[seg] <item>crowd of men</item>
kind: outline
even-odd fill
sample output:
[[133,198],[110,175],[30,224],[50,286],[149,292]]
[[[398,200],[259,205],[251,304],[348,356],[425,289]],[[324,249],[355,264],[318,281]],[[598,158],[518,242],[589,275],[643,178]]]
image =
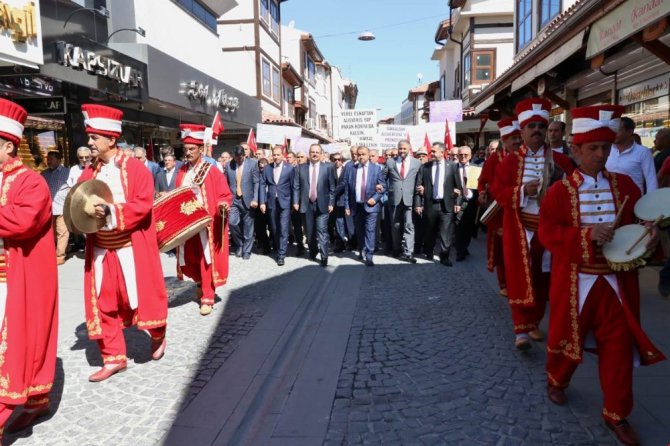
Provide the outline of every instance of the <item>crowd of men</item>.
[[[470,240],[477,231],[480,208],[492,212],[486,224],[488,268],[497,271],[501,294],[509,300],[516,348],[524,352],[546,338],[539,327],[550,304],[546,370],[548,400],[560,406],[567,402],[566,388],[585,351],[597,351],[601,386],[604,396],[602,415],[606,424],[624,445],[638,445],[637,435],[626,419],[633,407],[632,384],[633,364],[650,365],[666,359],[639,326],[640,302],[637,269],[616,269],[604,258],[602,246],[612,241],[618,226],[635,223],[634,206],[643,194],[657,188],[656,168],[663,183],[670,172],[670,134],[661,131],[657,137],[657,157],[634,140],[634,122],[623,116],[620,105],[573,108],[570,141],[564,141],[566,125],[550,119],[551,103],[533,97],[517,103],[516,115],[498,122],[501,138],[476,156],[483,167],[476,182],[472,182],[471,147],[447,148],[440,142],[414,152],[406,139],[380,157],[373,149],[359,145],[341,153],[326,154],[318,143],[306,153],[287,153],[283,145],[272,148],[271,161],[242,143],[216,161],[208,155],[204,125],[181,124],[184,159],[178,163],[172,150],[164,149],[162,165],[149,161],[143,148],[120,148],[123,112],[100,104],[82,105],[89,146],[77,149],[79,164],[65,170],[58,153],[50,151],[42,180],[15,157],[27,112],[15,103],[0,99],[0,164],[2,180],[0,199],[0,357],[0,425],[2,429],[17,405],[24,409],[7,430],[18,432],[49,412],[49,392],[53,384],[57,338],[57,264],[63,264],[67,243],[65,197],[69,189],[95,179],[107,184],[113,199],[90,195],[83,209],[96,227],[85,238],[84,298],[87,333],[98,344],[103,366],[88,377],[91,382],[102,382],[128,367],[123,328],[133,324],[149,334],[152,359],[160,360],[166,352],[167,301],[156,234],[161,231],[152,213],[154,199],[182,187],[192,192],[197,204],[212,220],[208,226],[176,248],[178,278],[189,277],[196,282],[195,296],[202,316],[212,313],[216,288],[227,283],[229,252],[246,261],[255,247],[263,254],[272,253],[281,267],[290,250],[327,266],[330,254],[352,249],[366,266],[374,266],[374,253],[380,250],[413,265],[418,255],[451,267],[452,251],[457,262],[467,259]],[[646,249],[655,250],[659,238],[656,226],[644,221],[650,236]],[[32,270],[40,270],[43,280],[28,280]]]

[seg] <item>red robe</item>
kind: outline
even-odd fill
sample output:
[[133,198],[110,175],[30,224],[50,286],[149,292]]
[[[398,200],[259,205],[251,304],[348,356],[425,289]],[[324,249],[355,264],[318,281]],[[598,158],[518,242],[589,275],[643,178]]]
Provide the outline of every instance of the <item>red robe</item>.
[[[580,225],[579,187],[584,180],[577,170],[572,175],[551,187],[543,201],[540,212],[539,236],[542,243],[552,254],[552,270],[550,294],[550,327],[547,342],[548,353],[561,354],[569,360],[578,362],[582,360],[584,342],[579,333],[578,282],[580,265],[595,265],[600,248],[590,240],[591,228]],[[666,358],[651,342],[640,327],[640,297],[637,269],[624,272],[616,272],[628,326],[640,356],[641,365],[648,365],[661,361]],[[617,214],[625,196],[629,196],[620,224],[621,226],[635,222],[634,205],[640,197],[640,190],[628,176],[604,171],[603,175],[609,180]]]
[[[210,255],[212,262],[212,278],[215,287],[224,285],[227,281],[229,270],[228,221],[224,220],[219,208],[220,204],[227,203],[230,208],[233,198],[228,183],[224,175],[215,167],[209,164],[209,169],[200,188],[205,208],[214,221],[208,227],[208,232]],[[184,163],[177,172],[176,187],[181,187],[185,175],[189,167],[189,163]],[[179,279],[184,276],[177,261],[177,271]],[[202,159],[200,163],[206,163]]]
[[[121,172],[122,184],[126,202],[112,205],[118,226],[113,232],[129,232],[131,236],[138,296],[138,305],[132,320],[124,321],[126,326],[135,325],[142,330],[165,326],[167,322],[167,294],[159,254],[153,214],[153,203],[154,187],[152,175],[143,163],[119,152],[114,160]],[[85,302],[86,324],[90,339],[102,339],[102,334],[95,280],[93,254],[94,236],[89,236],[86,241],[85,258]],[[84,170],[77,182],[81,182],[96,178],[102,164],[98,162]]]
[[[492,272],[496,266],[502,264],[505,260],[496,256],[496,252],[500,252],[502,250],[496,250],[496,243],[500,242],[500,237],[496,235],[498,230],[502,228],[503,220],[503,213],[500,209],[495,216],[486,224],[487,230],[487,269]],[[478,180],[478,189],[480,196],[487,192],[490,202],[496,199],[491,190],[491,185],[495,177],[497,168],[504,159],[505,155],[502,148],[492,154],[485,162]]]
[[[529,307],[536,305],[535,293],[532,284],[531,265],[531,257],[524,227],[519,216],[522,210],[520,206],[525,157],[528,150],[524,144],[520,150],[505,157],[497,169],[491,192],[503,209],[503,248],[507,277],[506,281],[510,305],[518,305]],[[555,164],[559,167],[569,176],[575,168],[567,156],[554,152],[553,157]],[[551,148],[545,147],[545,153],[550,152]]]
[[0,237],[4,240],[7,294],[5,316],[0,334],[0,403],[11,405],[20,405],[25,403],[28,397],[47,394],[52,386],[55,372],[58,330],[58,278],[55,249],[51,219],[52,205],[48,186],[42,177],[24,166],[19,158],[11,158],[2,167],[3,176],[0,191]]

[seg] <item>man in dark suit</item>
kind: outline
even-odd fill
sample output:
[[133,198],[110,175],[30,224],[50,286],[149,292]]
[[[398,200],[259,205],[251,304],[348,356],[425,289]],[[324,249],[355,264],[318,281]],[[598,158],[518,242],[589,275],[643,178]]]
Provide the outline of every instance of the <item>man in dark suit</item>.
[[288,243],[288,235],[292,196],[292,189],[295,172],[294,167],[284,162],[283,153],[281,147],[274,147],[273,152],[273,165],[266,166],[262,177],[259,196],[260,200],[260,209],[264,214],[267,210],[270,214],[270,225],[273,236],[273,241],[277,257],[277,265],[284,266]]
[[456,261],[463,261],[469,254],[468,248],[471,240],[477,228],[476,217],[477,219],[478,197],[478,189],[467,189],[467,169],[470,164],[471,154],[471,149],[467,146],[461,146],[458,152],[458,161],[457,165],[458,171],[458,179],[461,186],[461,210],[456,215],[455,237]]
[[329,248],[328,229],[328,216],[333,211],[335,202],[335,182],[331,164],[321,162],[323,150],[319,144],[312,144],[309,149],[309,162],[298,166],[293,185],[293,196],[294,210],[300,212],[304,219],[307,235],[310,259],[315,260],[318,252],[322,255],[319,263],[323,266],[327,266]]
[[440,262],[446,266],[452,266],[449,256],[454,237],[454,214],[460,211],[461,197],[457,193],[462,189],[455,164],[445,159],[445,151],[442,144],[434,144],[431,149],[433,160],[422,165],[417,176],[417,192],[414,197],[415,212],[419,214],[425,213],[426,221],[426,232],[424,244],[428,259],[432,260],[437,237],[440,239]]
[[231,229],[233,240],[236,246],[236,256],[248,261],[250,257],[254,239],[254,213],[259,201],[259,170],[257,161],[251,158],[245,158],[245,148],[240,145],[233,147],[233,159],[229,162],[224,171],[227,180],[234,197],[229,213],[229,225]]
[[156,163],[147,159],[147,153],[145,149],[141,147],[136,147],[133,149],[134,153],[134,157],[144,164],[147,168],[151,172],[154,183],[154,189],[155,193],[160,192],[161,187],[160,174],[161,170],[160,166]]
[[398,158],[388,158],[384,170],[384,176],[388,186],[388,201],[390,206],[392,227],[393,256],[411,263],[416,263],[414,256],[414,227],[412,219],[412,209],[417,175],[421,165],[419,161],[410,155],[411,146],[408,140],[400,140],[398,144]]
[[169,155],[165,155],[163,161],[164,167],[158,175],[158,192],[161,193],[168,192],[174,190],[176,185],[176,179],[179,166],[177,166],[176,161],[174,155],[170,154]]
[[332,172],[335,184],[335,207],[333,212],[330,217],[334,230],[335,252],[343,252],[351,234],[347,229],[353,225],[347,225],[346,219],[352,218],[345,216],[344,204],[345,200],[345,173],[346,169],[343,164],[344,160],[343,155],[338,152],[331,155],[330,159],[333,166]]
[[373,255],[376,242],[376,231],[377,217],[381,209],[380,201],[386,186],[380,166],[369,162],[369,151],[367,147],[362,146],[357,149],[358,163],[347,170],[345,199],[345,213],[354,217],[355,229],[360,250],[359,258],[365,261],[366,266],[373,266]]

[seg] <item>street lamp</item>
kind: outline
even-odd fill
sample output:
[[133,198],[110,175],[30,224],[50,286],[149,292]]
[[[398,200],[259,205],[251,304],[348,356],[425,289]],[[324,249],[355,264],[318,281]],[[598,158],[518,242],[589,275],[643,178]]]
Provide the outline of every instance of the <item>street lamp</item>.
[[109,35],[104,43],[106,45],[107,45],[112,36],[113,36],[119,32],[124,31],[131,31],[136,33],[143,37],[147,36],[146,35],[146,31],[143,28],[139,27],[135,28],[124,28],[118,29],[113,32]]
[[64,23],[63,28],[65,28],[72,17],[75,13],[82,11],[91,11],[94,15],[97,14],[104,18],[110,18],[110,13],[108,9],[103,6],[96,8],[88,8],[84,7],[76,9],[69,14]]
[[364,31],[358,36],[358,40],[365,41],[371,41],[376,39],[374,38],[376,38],[372,32],[368,31]]

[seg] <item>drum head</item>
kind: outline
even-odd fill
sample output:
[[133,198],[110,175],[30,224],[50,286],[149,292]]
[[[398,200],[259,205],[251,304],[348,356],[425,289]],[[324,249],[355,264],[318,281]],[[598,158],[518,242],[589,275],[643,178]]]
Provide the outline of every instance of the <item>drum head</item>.
[[620,264],[632,263],[639,259],[643,258],[647,252],[646,246],[649,241],[651,236],[648,234],[632,249],[630,253],[626,253],[633,245],[646,231],[645,226],[634,224],[623,226],[615,230],[614,238],[611,242],[603,246],[603,256],[611,263]]
[[670,218],[670,188],[660,188],[645,195],[638,200],[634,208],[634,213],[639,219],[647,221],[654,221],[662,215],[665,219]]
[[168,239],[161,245],[159,247],[159,252],[167,252],[180,245],[184,244],[186,241],[195,236],[209,225],[212,220],[212,216],[206,216],[199,219],[188,226]]

